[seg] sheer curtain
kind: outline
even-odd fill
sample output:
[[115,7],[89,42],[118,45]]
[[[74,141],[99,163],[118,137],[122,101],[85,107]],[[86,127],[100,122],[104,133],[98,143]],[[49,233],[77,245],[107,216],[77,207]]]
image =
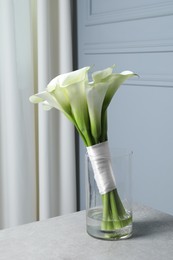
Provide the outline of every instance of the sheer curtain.
[[72,34],[71,21],[72,17],[71,4],[71,0],[1,0],[0,3],[0,228],[4,228],[72,212],[76,211],[76,180],[75,157],[75,140],[74,129],[70,122],[56,110],[52,110],[48,112],[43,111],[41,107],[34,107],[34,105],[29,103],[29,96],[44,89],[50,80],[58,74],[67,72],[72,70]]

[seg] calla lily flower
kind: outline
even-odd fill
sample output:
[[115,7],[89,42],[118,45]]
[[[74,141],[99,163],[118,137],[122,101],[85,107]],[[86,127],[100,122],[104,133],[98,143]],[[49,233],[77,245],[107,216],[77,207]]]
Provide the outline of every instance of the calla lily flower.
[[111,67],[109,67],[103,70],[94,72],[92,75],[93,82],[89,82],[88,77],[88,72],[90,69],[90,67],[85,67],[81,69],[68,73],[60,75],[50,81],[45,91],[39,93],[30,97],[30,101],[33,103],[42,103],[45,110],[48,110],[54,107],[64,113],[69,120],[73,123],[81,136],[86,146],[90,146],[106,140],[107,136],[107,109],[115,93],[121,84],[127,79],[135,75],[132,71],[125,71],[119,74],[113,73],[114,65]]

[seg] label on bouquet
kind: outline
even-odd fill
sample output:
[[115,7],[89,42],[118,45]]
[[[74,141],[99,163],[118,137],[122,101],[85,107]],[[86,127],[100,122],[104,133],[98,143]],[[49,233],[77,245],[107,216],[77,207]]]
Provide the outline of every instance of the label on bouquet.
[[109,142],[104,142],[91,146],[87,147],[88,156],[89,156],[93,170],[94,174],[94,177],[99,190],[100,194],[105,194],[110,191],[116,188],[116,184],[115,179],[113,173],[111,159],[108,143]]

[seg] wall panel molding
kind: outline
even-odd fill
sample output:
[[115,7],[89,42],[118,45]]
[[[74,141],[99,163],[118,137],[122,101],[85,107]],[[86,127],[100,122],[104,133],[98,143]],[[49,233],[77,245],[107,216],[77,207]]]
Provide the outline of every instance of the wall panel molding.
[[173,38],[171,39],[144,40],[130,41],[126,41],[118,42],[120,41],[112,42],[86,42],[84,45],[84,53],[87,54],[107,54],[128,53],[148,53],[153,52],[151,53],[160,52],[173,52]]
[[149,87],[151,86],[156,87],[164,87],[173,88],[173,76],[169,74],[170,75],[163,75],[151,74],[149,75],[145,74],[141,74],[143,75],[140,75],[140,80],[138,79],[129,79],[124,85],[142,86]]
[[143,4],[143,5],[124,8],[119,9],[115,10],[110,10],[108,13],[107,11],[103,12],[93,12],[92,7],[92,1],[94,0],[87,0],[87,8],[86,6],[87,12],[85,25],[87,26],[91,26],[100,24],[113,23],[133,20],[150,18],[164,16],[173,15],[173,1],[171,0],[164,1],[160,1],[157,3]]

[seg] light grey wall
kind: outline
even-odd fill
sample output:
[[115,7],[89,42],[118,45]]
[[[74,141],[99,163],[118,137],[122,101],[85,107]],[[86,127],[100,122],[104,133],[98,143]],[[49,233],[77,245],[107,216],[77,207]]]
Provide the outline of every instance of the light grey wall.
[[[173,214],[173,190],[172,186],[173,180],[173,68],[173,36],[172,32],[173,22],[173,1],[145,0],[139,1],[135,0],[129,1],[107,0],[109,1],[97,0],[78,0],[78,67],[95,64],[95,70],[102,69],[115,63],[117,66],[117,72],[128,69],[136,72],[140,75],[140,79],[130,80],[118,90],[109,108],[109,128],[108,132],[112,145],[126,147],[132,149],[134,153],[133,160],[133,192],[134,200],[140,202],[169,213]],[[81,209],[85,208],[84,173],[84,158],[85,148],[82,142],[80,142],[80,201]]]

